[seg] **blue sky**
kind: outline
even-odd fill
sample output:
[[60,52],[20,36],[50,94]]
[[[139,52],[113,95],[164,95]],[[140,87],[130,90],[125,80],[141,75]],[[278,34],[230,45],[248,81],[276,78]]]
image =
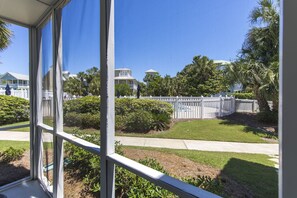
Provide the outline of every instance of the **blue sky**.
[[[158,71],[163,75],[168,74],[173,76],[185,66],[190,63],[195,55],[205,55],[212,59],[234,60],[238,53],[244,40],[245,35],[250,27],[248,17],[251,11],[257,4],[257,0],[115,0],[115,48],[116,68],[127,67],[132,69],[134,75],[138,80],[142,80],[145,71],[152,68]],[[88,1],[74,0],[63,9],[63,60],[64,70],[68,70],[72,73],[83,71],[94,66],[99,66],[99,1]],[[0,74],[8,70],[20,73],[28,73],[28,30],[12,25],[10,27],[14,33],[13,43],[4,51],[0,53]],[[49,37],[50,30],[44,30],[45,37]],[[47,56],[51,56],[51,52],[46,52]],[[49,58],[46,64],[51,64]]]

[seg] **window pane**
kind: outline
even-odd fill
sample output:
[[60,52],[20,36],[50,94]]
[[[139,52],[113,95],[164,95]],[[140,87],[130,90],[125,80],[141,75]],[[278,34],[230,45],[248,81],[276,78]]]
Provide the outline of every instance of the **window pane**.
[[[229,0],[217,1],[177,0],[115,0],[115,59],[116,67],[115,78],[121,86],[116,86],[115,116],[116,138],[123,145],[124,155],[134,160],[143,160],[147,158],[155,160],[172,176],[225,197],[277,196],[277,169],[278,161],[277,108],[273,110],[270,100],[274,100],[275,108],[278,103],[278,86],[270,85],[266,90],[265,73],[269,71],[278,77],[278,37],[273,41],[264,39],[268,26],[263,24],[260,17],[252,21],[250,17],[255,7],[261,7],[257,0],[245,1],[233,1]],[[268,9],[258,9],[254,13],[260,10],[273,10],[275,18],[271,26],[275,27],[270,33],[278,36],[278,7],[276,3]],[[257,119],[271,116],[274,123],[261,122]],[[123,91],[124,86],[130,86],[134,90],[130,95]],[[135,79],[137,85],[132,87],[131,78]],[[259,113],[259,105],[267,109]],[[263,148],[270,142],[269,151]],[[264,143],[262,149],[258,149],[259,143]],[[267,46],[274,45],[263,50],[263,43]],[[261,32],[262,38],[257,37],[256,33]],[[252,143],[247,149],[246,143]],[[274,62],[276,70],[272,71]],[[261,65],[262,70],[256,66]],[[276,85],[278,80],[274,78]],[[269,54],[273,54],[273,59]]]
[[[99,137],[100,117],[100,113],[99,109],[100,105],[100,99],[99,95],[100,87],[99,52],[99,1],[87,1],[73,0],[64,7],[62,11],[62,16],[63,46],[62,44],[63,52],[63,80],[64,102],[63,106],[64,112],[64,131],[70,133],[79,135],[82,139],[89,139],[88,136],[95,134]],[[96,144],[99,144],[99,138],[97,138],[98,142],[92,142]]]
[[[11,24],[6,24],[4,27],[13,34],[8,39],[10,41],[7,46],[1,49],[0,56],[0,134],[1,138],[0,145],[0,186],[8,184],[29,176],[30,176],[30,152],[29,135],[30,127],[21,128],[17,127],[21,125],[28,125],[29,123],[30,110],[29,99],[29,84],[25,85],[19,84],[16,82],[25,80],[29,82],[29,40],[28,29],[26,28]],[[5,35],[1,35],[1,47],[3,46],[2,42]],[[15,129],[6,129],[8,127],[15,127]],[[0,19],[1,25],[1,31],[2,29],[2,22]]]
[[53,192],[53,174],[54,166],[53,162],[54,158],[53,154],[53,135],[46,131],[42,131],[42,139],[43,161],[43,166],[42,164],[43,172],[42,181],[47,188],[50,192]]
[[41,58],[42,64],[42,91],[43,119],[43,123],[44,123],[50,126],[53,126],[53,116],[54,111],[53,100],[53,55],[52,53],[53,49],[52,42],[53,44],[52,35],[52,20],[50,19],[43,27],[41,31],[42,56]]

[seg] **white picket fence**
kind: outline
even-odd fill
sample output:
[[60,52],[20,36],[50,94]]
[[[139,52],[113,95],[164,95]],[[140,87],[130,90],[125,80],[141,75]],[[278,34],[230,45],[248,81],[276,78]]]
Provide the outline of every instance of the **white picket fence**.
[[[158,100],[171,103],[174,110],[172,117],[175,119],[204,119],[215,118],[230,115],[236,112],[254,113],[259,112],[259,108],[257,100],[250,100],[236,99],[233,97],[162,97],[164,96],[156,97],[151,96],[149,97],[141,97],[141,99],[147,99]],[[122,98],[135,98],[135,96],[131,96],[127,97],[119,97]],[[272,105],[271,101],[269,105]]]
[[[174,109],[172,117],[175,119],[206,119],[220,117],[232,114],[232,113],[237,112],[254,113],[259,111],[259,106],[257,100],[236,99],[233,97],[168,97],[164,96],[156,97],[149,96],[147,97],[141,97],[141,99],[147,99],[158,100],[170,103]],[[53,116],[53,103],[52,92],[46,93],[44,91],[43,98],[43,116]],[[11,89],[11,95],[29,100],[29,89],[19,90],[15,90]],[[5,90],[0,88],[0,95],[5,95]],[[66,100],[70,100],[78,98],[76,97],[74,98],[63,98]],[[135,98],[135,96],[121,97],[122,98]],[[271,101],[268,105],[272,106]]]
[[[23,89],[17,90],[11,89],[11,96],[13,96],[23,98],[29,100],[30,94],[30,93],[29,89]],[[0,88],[0,95],[5,95],[5,89]]]
[[232,97],[141,97],[143,98],[163,101],[172,104],[174,112],[172,116],[175,119],[197,119],[214,118],[229,115],[235,112],[235,99]]

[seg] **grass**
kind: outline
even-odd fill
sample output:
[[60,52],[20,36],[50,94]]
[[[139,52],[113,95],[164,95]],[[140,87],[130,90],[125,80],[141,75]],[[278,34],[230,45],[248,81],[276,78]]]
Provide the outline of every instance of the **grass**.
[[[159,132],[150,134],[136,133],[121,133],[117,132],[116,135],[121,136],[147,137],[152,138],[158,138],[181,139],[196,140],[219,141],[235,142],[254,143],[268,143],[262,138],[268,136],[258,129],[257,129],[240,124],[232,123],[225,120],[215,119],[210,120],[195,120],[178,122],[173,125],[168,131]],[[80,129],[76,127],[70,127],[64,126],[64,131],[70,133],[76,130],[79,130],[85,133],[89,134],[96,133],[100,133],[100,131],[95,129]],[[14,129],[11,131],[22,131],[27,132],[29,131],[29,127],[26,128]],[[53,121],[49,119],[44,119],[44,123],[51,126]],[[30,122],[23,122],[5,126],[16,126],[20,124],[27,124]]]
[[[29,124],[31,123],[28,121],[24,121],[26,122],[20,122],[12,124],[11,124],[0,126],[0,128],[9,127],[22,125]],[[11,129],[8,131],[17,131],[24,132],[28,132],[30,131],[30,127],[25,127],[23,128]]]
[[8,141],[4,140],[2,141],[1,139],[0,144],[0,151],[3,151],[9,148],[10,147],[12,147],[16,149],[21,149],[23,148],[27,150],[30,148],[30,145],[28,141]]
[[222,141],[233,142],[258,143],[265,143],[267,142],[261,138],[266,136],[261,131],[251,127],[248,127],[244,125],[231,123],[224,120],[216,119],[211,120],[195,120],[179,122],[177,123],[171,128],[167,131],[160,132],[152,134],[128,133],[117,133],[117,135],[124,136],[146,137],[157,138],[183,139],[194,140]]
[[175,154],[181,157],[187,158],[193,161],[216,168],[220,169],[223,174],[233,179],[242,185],[246,186],[254,195],[254,197],[266,197],[273,198],[278,196],[278,176],[273,162],[269,159],[270,157],[266,155],[256,154],[233,153],[227,152],[218,152],[196,151],[182,150],[166,149],[154,148],[134,147],[130,148],[136,148],[146,150],[160,151],[166,153]]
[[[26,150],[30,149],[30,146],[29,141],[16,141],[4,140],[0,140],[0,151],[3,151],[9,148],[10,147],[12,147],[16,149],[20,149],[24,148]],[[43,143],[46,148],[51,148],[49,149],[53,148],[53,143],[49,142],[44,142],[46,143]]]

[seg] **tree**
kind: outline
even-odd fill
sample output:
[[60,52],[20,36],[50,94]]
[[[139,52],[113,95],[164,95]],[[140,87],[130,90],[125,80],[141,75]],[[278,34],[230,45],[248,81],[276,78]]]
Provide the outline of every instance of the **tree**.
[[100,71],[97,67],[93,67],[91,68],[86,70],[86,72],[79,72],[76,77],[69,77],[64,83],[64,92],[67,92],[68,94],[81,96],[85,94],[85,93],[89,93],[93,95],[100,95]]
[[132,91],[129,85],[127,84],[116,84],[115,87],[115,95],[118,96],[118,95],[123,96],[128,96],[132,95]]
[[11,38],[13,35],[13,34],[8,28],[8,24],[1,20],[0,21],[0,51],[1,51],[8,47],[8,46],[11,42]]
[[218,69],[218,65],[216,64],[205,56],[195,56],[191,64],[187,65],[182,71],[178,73],[175,82],[177,83],[176,86],[178,86],[178,95],[193,96],[199,96],[203,95],[205,96],[219,93],[220,92],[226,90],[226,87],[222,84],[223,79],[223,75],[222,70]]
[[260,111],[270,111],[268,104],[268,100],[272,100],[274,105],[274,110],[278,110],[278,79],[279,57],[278,53],[279,49],[279,26],[278,1],[276,5],[270,0],[261,0],[258,7],[257,7],[251,12],[250,19],[251,23],[253,26],[248,32],[240,53],[240,58],[228,67],[228,77],[231,79],[230,82],[239,82],[245,86],[243,87],[250,87],[253,91],[259,103]]

